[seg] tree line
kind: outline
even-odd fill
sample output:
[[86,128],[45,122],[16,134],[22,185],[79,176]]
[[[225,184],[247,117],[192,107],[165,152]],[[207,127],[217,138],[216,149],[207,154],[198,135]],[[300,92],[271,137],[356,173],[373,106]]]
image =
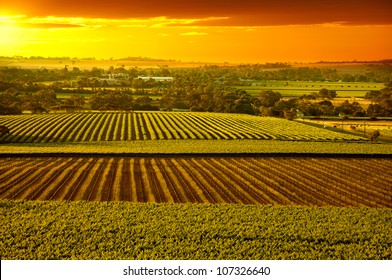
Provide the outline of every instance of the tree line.
[[175,108],[201,112],[214,112],[237,113],[281,117],[292,119],[297,116],[324,116],[387,117],[392,116],[392,82],[387,87],[379,91],[370,91],[365,96],[370,102],[366,110],[356,101],[351,102],[347,100],[336,106],[332,101],[336,96],[336,92],[332,90],[322,89],[318,92],[302,96],[298,98],[283,99],[280,93],[271,90],[261,91],[257,97],[252,96],[245,91],[230,87],[206,85],[198,87],[196,91],[188,91],[186,87],[173,91],[169,91],[156,101],[147,95],[134,98],[133,94],[126,91],[100,91],[92,94],[87,101],[81,94],[72,94],[70,98],[59,100],[54,92],[50,90],[40,90],[34,93],[21,93],[11,88],[0,94],[0,114],[21,114],[23,110],[28,110],[34,113],[41,113],[53,110],[72,111],[85,109],[86,101],[92,110],[169,110]]
[[[96,68],[82,71],[77,68],[56,70],[38,69],[0,68],[0,114],[19,114],[24,110],[28,110],[34,113],[46,112],[50,110],[61,110],[72,111],[84,108],[96,110],[170,110],[174,108],[213,112],[242,113],[269,116],[278,116],[290,118],[294,115],[319,116],[323,115],[328,116],[343,115],[380,117],[384,116],[392,116],[391,86],[392,82],[392,70],[386,66],[379,71],[369,71],[362,74],[365,78],[359,76],[339,73],[336,69],[301,68],[293,68],[287,65],[280,65],[274,70],[266,70],[265,65],[241,65],[232,67],[208,66],[197,68],[170,69],[165,67],[154,69],[125,68],[121,67],[116,68],[112,67],[107,70]],[[345,78],[364,81],[382,81],[386,83],[386,87],[380,91],[370,91],[365,96],[371,103],[366,110],[357,102],[345,101],[341,104],[334,106],[332,101],[337,92],[325,89],[297,98],[283,99],[280,93],[272,91],[261,91],[258,96],[252,96],[244,90],[238,89],[234,86],[249,84],[253,79],[288,80],[328,80],[333,81]],[[121,84],[114,87],[106,87],[103,80],[98,78],[103,75],[119,73],[126,74],[126,79],[121,79]],[[141,76],[172,77],[172,82],[164,82],[137,78]],[[58,99],[56,93],[70,93],[70,98]],[[154,100],[149,96],[155,96]]]

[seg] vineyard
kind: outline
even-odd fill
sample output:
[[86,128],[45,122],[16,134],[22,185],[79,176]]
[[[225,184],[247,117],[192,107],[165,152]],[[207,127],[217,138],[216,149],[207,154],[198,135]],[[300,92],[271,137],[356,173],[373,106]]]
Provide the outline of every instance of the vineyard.
[[360,137],[319,128],[294,121],[243,115],[179,112],[103,112],[89,113],[0,116],[0,124],[8,127],[11,133],[0,138],[0,213],[2,217],[0,228],[0,254],[3,259],[392,259],[391,218],[392,212],[392,151],[390,143],[371,143]]
[[174,260],[253,260],[284,259],[309,260],[313,259],[356,260],[371,259],[369,260],[392,259],[392,209],[323,207],[263,206],[226,204],[219,205],[203,204],[165,204],[113,202],[109,203],[99,202],[16,201],[0,200],[0,213],[2,220],[0,227],[0,254],[2,260],[14,259],[23,260],[45,260],[49,259],[64,260],[86,259],[91,260],[134,260],[157,260],[161,259]]
[[147,140],[231,140],[235,139],[272,140],[319,141],[363,141],[364,138],[309,126],[298,122],[288,121],[283,119],[242,115],[210,113],[146,112],[137,112],[109,113],[100,113],[49,114],[13,116],[0,116],[0,124],[7,126],[12,133],[0,137],[0,142],[7,143],[56,143],[79,142],[112,141]]
[[220,204],[225,203],[267,205],[332,206],[384,207],[392,209],[392,160],[388,158],[309,158],[293,157],[289,158],[257,157],[135,157],[64,157],[4,158],[0,160],[0,199],[27,200],[106,201],[118,201],[172,203],[203,203]]

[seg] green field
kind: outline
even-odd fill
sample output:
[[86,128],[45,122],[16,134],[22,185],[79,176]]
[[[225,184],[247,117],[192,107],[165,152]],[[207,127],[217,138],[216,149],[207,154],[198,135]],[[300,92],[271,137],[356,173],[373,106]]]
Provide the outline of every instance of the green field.
[[339,98],[340,97],[365,97],[366,92],[374,90],[380,90],[386,86],[382,83],[375,83],[347,82],[314,82],[292,81],[257,81],[251,86],[240,86],[235,88],[246,90],[250,95],[257,96],[261,91],[268,90],[276,91],[281,93],[282,97],[297,97],[314,92],[317,92],[323,88],[330,90],[335,90]]
[[318,208],[300,207],[251,206],[227,204],[218,205],[172,204],[146,204],[78,202],[27,202],[2,200],[0,204],[0,211],[2,218],[0,229],[0,253],[2,260],[13,259],[144,259],[180,259],[184,260],[195,259],[236,259],[251,260],[274,259],[392,259],[392,211],[377,209],[324,207]]

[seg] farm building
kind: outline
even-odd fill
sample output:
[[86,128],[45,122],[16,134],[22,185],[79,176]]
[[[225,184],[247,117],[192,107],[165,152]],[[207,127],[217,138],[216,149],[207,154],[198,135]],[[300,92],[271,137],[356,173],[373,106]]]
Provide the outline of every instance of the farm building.
[[171,77],[162,77],[146,76],[138,76],[138,79],[142,79],[143,81],[147,81],[151,79],[153,79],[153,80],[158,82],[160,81],[164,82],[162,81],[171,81],[175,78]]
[[301,118],[305,116],[303,112],[299,110],[297,110],[296,115],[297,118]]

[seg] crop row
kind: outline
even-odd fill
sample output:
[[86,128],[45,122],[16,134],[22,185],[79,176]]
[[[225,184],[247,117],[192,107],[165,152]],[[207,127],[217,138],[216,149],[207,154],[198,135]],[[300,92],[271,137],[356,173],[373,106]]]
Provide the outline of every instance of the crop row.
[[329,130],[312,127],[301,123],[274,118],[264,118],[256,116],[210,113],[138,112],[133,113],[88,113],[31,115],[15,116],[0,116],[0,124],[5,125],[10,129],[11,133],[0,138],[0,142],[19,143],[41,143],[64,142],[144,140],[169,140],[200,139],[204,140],[217,139],[244,139],[305,140],[320,141],[363,140],[363,138],[335,132]]
[[339,159],[327,158],[265,158],[253,157],[249,158],[231,157],[220,158],[212,157],[160,157],[156,158],[124,157],[79,157],[47,158],[5,158],[0,160],[0,199],[55,200],[77,201],[81,200],[96,201],[164,202],[171,203],[221,203],[279,205],[331,206],[392,207],[392,161],[388,159],[343,158]]

